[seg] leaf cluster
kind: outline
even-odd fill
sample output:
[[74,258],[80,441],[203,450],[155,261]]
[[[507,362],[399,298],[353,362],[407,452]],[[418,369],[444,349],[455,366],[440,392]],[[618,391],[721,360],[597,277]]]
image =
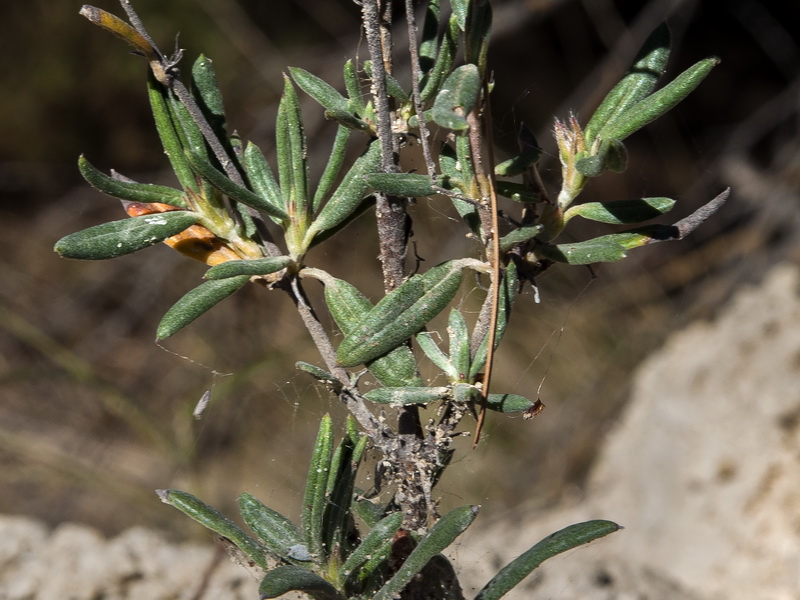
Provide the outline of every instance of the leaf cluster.
[[[625,139],[681,102],[709,73],[718,59],[703,59],[657,90],[669,57],[670,35],[664,24],[651,35],[630,68],[583,127],[574,116],[555,122],[555,142],[561,163],[562,187],[552,200],[535,169],[543,150],[527,129],[520,128],[518,153],[494,165],[488,102],[492,86],[487,60],[493,12],[489,0],[451,0],[443,11],[440,0],[425,1],[425,20],[410,54],[414,75],[410,86],[387,70],[381,44],[369,44],[380,24],[371,22],[365,0],[363,24],[370,49],[370,60],[343,64],[343,91],[300,67],[288,68],[276,117],[274,166],[259,147],[231,132],[212,62],[202,54],[191,67],[191,86],[184,85],[177,67],[182,52],[168,58],[154,45],[127,1],[122,3],[132,24],[91,6],[81,9],[85,17],[131,44],[150,66],[147,93],[161,143],[177,179],[177,188],[135,182],[113,171],[107,176],[80,156],[78,168],[92,187],[121,201],[128,217],[65,236],[54,247],[62,257],[99,260],[135,252],[160,242],[208,266],[204,280],[169,309],[158,326],[157,339],[170,337],[249,282],[289,294],[318,350],[325,367],[299,361],[297,367],[317,379],[347,406],[363,433],[349,420],[344,438],[335,445],[331,419],[323,418],[310,464],[299,526],[246,493],[239,500],[240,512],[252,535],[195,497],[177,490],[161,490],[160,497],[230,542],[264,572],[260,590],[265,599],[296,589],[318,599],[411,597],[413,585],[457,581],[441,552],[475,519],[478,507],[464,506],[439,517],[431,491],[453,455],[452,440],[463,417],[484,409],[534,415],[538,404],[518,394],[490,392],[492,357],[506,332],[518,292],[554,263],[581,265],[621,260],[635,247],[686,236],[724,202],[727,191],[689,217],[671,225],[643,224],[672,210],[676,201],[661,197],[575,202],[591,178],[626,169]],[[314,266],[312,251],[389,197],[400,212],[411,197],[452,205],[477,248],[474,256],[454,257],[391,284],[384,271],[385,295],[374,303],[352,284]],[[547,558],[617,530],[615,523],[593,520],[554,533],[502,569],[475,597],[482,600],[499,598]],[[321,176],[313,182],[298,89],[317,102],[337,131]],[[364,498],[355,480],[368,444],[382,454],[396,497],[380,506]],[[476,319],[454,307],[466,272],[474,275],[488,289]],[[633,227],[566,244],[558,239],[575,216],[604,225]],[[428,172],[403,172],[395,157],[403,136],[420,140]],[[324,302],[335,328],[325,326],[302,288],[309,279],[323,284]],[[418,419],[413,441],[386,423],[389,408]],[[446,349],[428,325],[448,308]],[[419,361],[424,358],[440,370],[440,381],[422,381]],[[439,410],[424,428],[415,410],[433,404]],[[378,384],[367,391],[361,383],[362,366]],[[408,14],[410,39],[416,40],[415,16]],[[388,235],[378,227],[382,246]],[[347,160],[356,145],[358,158]]]
[[[299,526],[246,492],[239,497],[240,512],[252,535],[213,508],[187,492],[176,490],[158,490],[159,498],[223,538],[263,572],[259,592],[262,599],[279,597],[291,591],[300,591],[317,600],[339,600],[354,599],[389,600],[397,597],[415,578],[423,588],[441,586],[444,572],[454,573],[449,561],[441,553],[467,529],[479,512],[479,507],[468,505],[454,509],[445,515],[425,534],[419,535],[402,529],[402,514],[389,505],[379,505],[364,497],[356,487],[356,474],[366,448],[367,437],[358,433],[353,421],[349,419],[346,436],[335,445],[330,416],[325,416],[322,421],[310,462]],[[475,596],[476,600],[499,599],[548,558],[602,537],[619,529],[613,522],[597,520],[573,525],[548,536],[500,570]]]

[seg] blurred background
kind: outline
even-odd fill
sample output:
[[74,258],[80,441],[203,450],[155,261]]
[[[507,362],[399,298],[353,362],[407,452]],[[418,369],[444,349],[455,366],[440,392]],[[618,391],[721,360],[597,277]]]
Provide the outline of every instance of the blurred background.
[[[73,519],[113,533],[133,524],[156,526],[180,536],[203,534],[156,499],[154,488],[177,487],[191,491],[232,515],[237,494],[246,489],[285,514],[297,516],[307,461],[319,416],[329,411],[344,417],[333,399],[293,366],[296,360],[318,361],[289,301],[281,294],[246,288],[160,347],[153,342],[158,321],[169,306],[199,281],[205,268],[162,246],[112,261],[94,263],[59,260],[51,248],[62,235],[124,215],[118,205],[81,181],[75,163],[82,152],[102,170],[114,169],[139,181],[173,184],[150,117],[145,91],[146,64],[123,44],[77,15],[81,3],[34,0],[0,5],[0,212],[0,513],[33,515],[53,524]],[[739,0],[729,1],[495,0],[495,32],[489,58],[497,81],[492,101],[500,154],[511,151],[520,121],[534,130],[545,151],[541,174],[552,191],[559,177],[551,131],[553,119],[575,111],[584,124],[648,33],[667,18],[675,38],[668,79],[701,58],[715,54],[723,60],[701,87],[672,112],[629,139],[629,170],[593,181],[584,194],[585,201],[668,195],[679,200],[672,222],[683,217],[730,185],[734,193],[725,208],[685,241],[638,250],[622,263],[598,266],[594,281],[586,268],[553,268],[539,282],[541,304],[529,292],[517,301],[511,331],[499,352],[494,389],[541,398],[547,409],[533,421],[491,414],[482,447],[470,452],[467,439],[439,492],[443,506],[482,503],[486,515],[518,514],[519,507],[542,506],[579,491],[601,441],[626,401],[631,370],[671,332],[693,319],[711,318],[738,286],[758,281],[765,269],[782,259],[798,260],[798,105],[800,98],[800,11],[794,2]],[[366,53],[358,28],[358,7],[350,0],[137,0],[135,6],[162,50],[171,50],[177,31],[187,67],[201,51],[213,59],[225,97],[229,124],[272,156],[274,115],[286,66],[300,66],[340,86],[343,60]],[[366,217],[308,259],[376,297],[381,286],[370,218]],[[432,264],[468,248],[448,208],[421,201],[413,209],[418,254]],[[304,104],[313,170],[324,166],[333,129],[314,102]],[[194,405],[208,389],[214,398],[202,421],[192,419]],[[603,230],[570,228],[577,240]],[[121,15],[121,7],[108,0],[98,6]]]

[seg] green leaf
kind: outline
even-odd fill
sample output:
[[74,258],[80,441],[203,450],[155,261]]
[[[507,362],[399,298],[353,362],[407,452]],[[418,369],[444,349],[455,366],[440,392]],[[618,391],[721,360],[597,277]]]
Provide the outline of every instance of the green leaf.
[[496,191],[498,195],[505,197],[517,202],[530,203],[535,203],[541,200],[540,194],[526,185],[514,182],[499,180],[496,183]]
[[330,153],[330,157],[323,173],[321,176],[312,201],[312,212],[316,213],[319,209],[324,199],[330,191],[335,181],[338,176],[346,154],[346,147],[351,131],[349,128],[340,125],[337,129],[336,136]]
[[420,38],[419,57],[419,70],[424,76],[434,67],[438,52],[438,47],[439,43],[438,38],[440,19],[440,4],[439,0],[430,0],[425,9],[425,18]]
[[463,381],[469,372],[471,359],[470,350],[470,339],[468,326],[461,312],[456,309],[452,309],[450,313],[447,328],[449,339],[449,346],[450,360],[455,368],[459,375],[459,381]]
[[[386,557],[390,552],[394,536],[402,524],[403,518],[402,512],[394,512],[380,520],[374,525],[358,547],[349,555],[339,571],[339,581],[344,584],[348,577],[368,561],[372,562],[375,559],[379,559],[372,564],[377,564],[381,559]],[[362,577],[368,577],[370,573],[364,573]]]
[[126,181],[110,177],[96,169],[82,154],[78,162],[79,170],[86,181],[93,187],[104,194],[127,201],[149,203],[157,202],[179,207],[186,207],[183,198],[183,192],[174,188],[164,186]]
[[308,216],[308,190],[307,143],[303,128],[298,98],[290,79],[285,77],[283,94],[279,105],[276,126],[276,145],[278,160],[278,170],[280,185],[286,208],[293,223],[304,223]]
[[183,103],[172,94],[167,97],[167,105],[178,136],[181,144],[185,152],[190,152],[207,160],[209,159],[208,147],[204,136],[192,115]]
[[[325,281],[325,300],[331,314],[342,332],[346,335],[356,328],[365,314],[369,312],[373,307],[372,303],[356,288],[347,282],[329,276]],[[372,361],[368,361],[366,365],[374,377],[384,386],[398,386],[421,385],[422,381],[419,375],[416,360],[410,348],[404,345],[399,347],[385,355]]]
[[633,64],[621,81],[612,89],[592,116],[585,128],[586,143],[591,146],[598,132],[609,127],[614,127],[625,111],[652,93],[660,77],[665,73],[670,51],[671,38],[668,26],[663,22],[647,39],[634,60]]
[[[403,88],[396,78],[389,73],[385,73],[386,90],[388,95],[402,102],[408,102],[410,99],[410,95]],[[373,76],[370,59],[363,62],[365,71],[371,79]]]
[[466,117],[473,109],[480,95],[481,81],[478,67],[473,64],[466,64],[456,69],[448,76],[436,97],[431,113],[432,120],[440,126],[459,131],[469,129]]
[[344,367],[355,366],[377,358],[399,346],[411,336],[418,332],[452,300],[460,285],[462,277],[461,267],[453,260],[432,268],[423,275],[414,275],[382,299],[342,341],[337,351],[337,361]]
[[495,167],[495,173],[497,176],[510,177],[521,175],[526,172],[534,164],[538,161],[542,153],[542,149],[537,146],[532,148],[527,148],[518,154],[502,162]]
[[439,92],[442,83],[446,76],[450,73],[456,52],[459,35],[460,35],[456,17],[451,15],[448,26],[438,50],[435,62],[429,72],[423,74],[420,84],[420,97],[423,102],[427,102]]
[[326,490],[330,470],[333,447],[332,421],[329,415],[325,415],[322,420],[309,467],[301,517],[301,522],[304,539],[309,552],[319,564],[324,564],[326,560],[326,551],[323,538],[323,518],[325,514],[326,502]]
[[199,217],[196,213],[185,211],[171,211],[162,213],[150,214],[102,224],[65,236],[56,242],[54,249],[62,258],[92,260],[100,260],[118,257],[151,246],[183,231],[195,223]]
[[514,394],[489,394],[487,401],[487,408],[494,411],[505,413],[512,413],[524,411],[531,407],[534,403],[528,399],[522,396]]
[[470,10],[466,32],[464,46],[465,61],[477,65],[481,72],[485,72],[488,47],[491,32],[492,16],[491,0],[473,0],[470,4]]
[[459,381],[459,372],[450,359],[450,357],[443,352],[430,333],[426,331],[422,331],[416,335],[415,339],[420,347],[428,358],[432,362],[447,375],[451,381]]
[[665,197],[654,197],[601,203],[596,201],[572,206],[564,213],[565,222],[575,216],[580,216],[586,219],[599,222],[613,224],[628,224],[642,222],[662,215],[670,211],[675,206],[675,201]]
[[446,387],[384,387],[371,390],[362,396],[366,399],[379,404],[388,404],[396,406],[411,405],[424,405],[448,397],[450,393],[450,389]]
[[499,571],[475,597],[475,600],[497,600],[502,597],[513,588],[546,560],[557,555],[605,536],[619,530],[621,526],[609,521],[595,520],[572,525],[552,534],[535,545]]
[[289,256],[279,256],[275,257],[267,257],[259,259],[241,260],[231,260],[212,267],[205,273],[205,278],[211,280],[217,280],[236,276],[245,275],[249,277],[274,273],[282,269],[291,264],[292,260]]
[[526,242],[535,237],[543,230],[543,224],[536,224],[538,225],[525,226],[514,229],[499,240],[501,251],[506,252],[516,245]]
[[537,254],[554,261],[574,265],[583,265],[601,262],[613,262],[621,260],[627,256],[627,250],[616,237],[602,236],[587,241],[553,245],[544,244],[537,248]]
[[366,103],[363,94],[360,80],[355,66],[352,60],[348,59],[343,67],[345,84],[349,98],[348,103],[348,110],[357,115],[363,115],[366,111]]
[[[504,272],[503,279],[500,291],[499,306],[496,329],[495,344],[495,350],[502,339],[509,320],[513,303],[516,297],[519,284],[518,271],[515,262],[510,262]],[[481,342],[473,357],[468,380],[473,382],[486,364],[489,335],[486,335]]]
[[321,368],[309,363],[299,361],[294,364],[296,368],[305,372],[332,389],[337,394],[341,392],[342,384],[335,376]]
[[606,125],[598,132],[597,137],[622,141],[630,135],[669,111],[694,90],[720,61],[716,56],[700,61],[682,73],[666,86],[625,110],[613,124]]
[[[280,188],[267,161],[259,147],[252,143],[248,143],[243,154],[243,166],[254,192],[279,212],[275,214],[286,215],[285,208]],[[265,211],[276,223],[280,223],[286,217],[276,217]]]
[[306,569],[291,565],[286,565],[275,568],[266,574],[259,585],[259,596],[260,600],[277,598],[291,591],[299,591],[307,594],[315,600],[345,600],[344,596],[339,593],[333,585],[318,575]]
[[600,141],[597,151],[595,155],[579,158],[576,162],[576,169],[583,175],[589,177],[597,177],[607,170],[618,173],[623,172],[627,166],[627,150],[623,144],[617,140],[598,138]]
[[440,519],[420,541],[403,564],[389,581],[373,596],[372,600],[390,600],[396,597],[406,586],[428,563],[435,556],[450,545],[474,520],[479,510],[479,506],[465,506],[453,510]]
[[283,560],[292,561],[291,549],[296,546],[302,544],[302,537],[299,529],[289,519],[265,505],[251,494],[244,492],[239,498],[238,503],[242,517],[247,525],[262,541],[267,551],[274,556]]
[[220,141],[224,143],[228,140],[226,119],[222,94],[218,84],[212,61],[202,53],[194,63],[192,69],[192,81],[199,106],[208,123]]
[[336,227],[350,216],[370,193],[370,188],[365,176],[378,170],[380,163],[380,144],[375,140],[370,143],[366,152],[357,159],[329,200],[325,204],[308,229],[306,241],[310,242],[316,235]]
[[358,536],[353,516],[350,510],[353,500],[355,481],[357,471],[368,442],[368,436],[358,433],[352,418],[348,418],[348,433],[340,442],[333,456],[326,491],[327,504],[323,522],[323,530],[322,534],[326,550],[329,556],[340,560],[352,550],[353,540]]
[[157,339],[162,340],[173,335],[178,331],[209,310],[215,305],[235,292],[248,283],[250,276],[242,275],[225,279],[208,281],[190,291],[174,304],[163,317],[157,329]]
[[214,187],[232,199],[255,209],[263,212],[282,221],[288,219],[288,214],[284,211],[255,193],[237,184],[199,155],[187,151],[186,158],[194,170]]
[[466,29],[466,23],[469,10],[470,0],[451,0],[451,6],[453,14],[460,30],[463,31]]
[[409,197],[423,197],[433,195],[438,193],[433,187],[434,182],[429,175],[408,173],[372,173],[366,177],[368,184],[377,191],[396,196]]
[[148,78],[148,95],[156,126],[163,148],[182,187],[199,193],[198,184],[194,174],[184,154],[183,148],[170,111],[167,100],[169,92],[159,83],[155,79],[151,73]]
[[301,68],[293,67],[288,67],[292,78],[299,87],[327,110],[336,111],[349,112],[348,100],[334,88],[322,79]]
[[161,501],[176,508],[205,527],[228,539],[247,555],[259,566],[264,569],[268,568],[266,557],[266,548],[248,535],[234,523],[218,511],[187,492],[171,489],[161,490],[155,490]]

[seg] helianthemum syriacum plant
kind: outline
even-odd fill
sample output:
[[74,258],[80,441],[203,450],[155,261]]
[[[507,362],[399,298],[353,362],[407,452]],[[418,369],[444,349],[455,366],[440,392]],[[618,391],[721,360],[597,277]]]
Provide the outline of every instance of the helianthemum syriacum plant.
[[[496,165],[487,108],[490,91],[488,55],[492,11],[488,0],[450,0],[444,11],[439,0],[424,1],[424,23],[418,32],[413,2],[406,5],[411,81],[401,81],[393,76],[392,33],[378,0],[360,1],[368,60],[343,64],[343,92],[302,68],[288,68],[276,117],[275,170],[258,147],[230,133],[211,61],[202,55],[191,68],[191,86],[184,85],[178,67],[183,51],[167,57],[158,50],[127,0],[121,0],[130,24],[98,8],[83,6],[80,14],[129,43],[149,62],[148,94],[158,132],[179,185],[175,188],[135,182],[114,172],[106,176],[81,156],[78,166],[90,185],[121,201],[129,217],[65,236],[55,244],[56,251],[66,258],[109,259],[162,243],[209,265],[204,281],[169,309],[157,329],[159,340],[172,335],[249,282],[289,294],[320,355],[323,366],[298,361],[297,367],[315,378],[352,413],[338,444],[330,417],[323,417],[309,469],[298,525],[246,493],[239,497],[240,512],[248,532],[188,492],[159,489],[159,497],[215,532],[262,573],[260,597],[273,598],[295,589],[317,599],[464,598],[455,570],[442,553],[475,519],[479,507],[468,505],[440,515],[433,489],[451,460],[464,417],[476,416],[475,443],[486,411],[535,415],[543,406],[523,396],[490,390],[493,356],[507,328],[518,292],[552,264],[584,265],[620,260],[632,249],[655,242],[683,238],[725,202],[727,191],[687,218],[670,225],[640,225],[671,210],[674,200],[658,197],[576,203],[589,181],[607,171],[622,172],[627,162],[624,139],[680,102],[706,77],[718,59],[703,59],[661,88],[656,87],[666,69],[670,40],[665,24],[650,36],[628,72],[583,127],[573,114],[554,123],[555,143],[562,167],[560,192],[551,197],[535,169],[542,150],[525,129],[520,130],[520,153]],[[385,295],[374,304],[356,286],[313,264],[313,250],[368,211],[375,215]],[[422,197],[452,206],[475,244],[475,251],[410,275],[405,260],[408,243],[407,200]],[[618,530],[617,524],[600,520],[571,525],[541,541],[499,571],[474,598],[499,599],[549,557]],[[311,180],[298,88],[320,103],[337,132],[320,178]],[[484,280],[486,293],[476,319],[453,307],[467,271]],[[577,216],[603,224],[631,226],[579,242],[558,242],[569,222]],[[367,447],[378,453],[379,478],[370,492],[357,488],[357,473]],[[397,159],[403,138],[416,140],[422,151],[424,172],[403,172]],[[323,325],[303,288],[314,280],[323,286],[325,304],[341,339]],[[426,327],[449,306],[446,336],[436,336]],[[419,361],[425,359],[442,374],[435,382],[420,378]],[[355,160],[346,158],[355,139],[362,146]],[[419,413],[423,407],[436,408],[425,423]]]

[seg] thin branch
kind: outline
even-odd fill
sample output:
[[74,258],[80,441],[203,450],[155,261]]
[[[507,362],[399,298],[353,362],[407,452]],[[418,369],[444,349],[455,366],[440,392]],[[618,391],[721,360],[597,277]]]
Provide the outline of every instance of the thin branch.
[[420,66],[417,36],[417,28],[413,4],[413,0],[406,0],[406,12],[408,28],[409,48],[411,64],[412,93],[415,111],[417,118],[421,145],[428,175],[433,179],[437,173],[432,157],[430,146],[430,133],[424,117],[424,107],[421,99],[420,86]]
[[[487,254],[492,267],[490,296],[486,299],[490,304],[488,329],[487,356],[481,393],[479,412],[473,440],[473,449],[477,446],[483,428],[494,360],[501,280],[501,267],[499,237],[498,209],[494,171],[495,165],[489,96],[488,78],[484,74],[483,87],[483,121],[478,116],[479,106],[474,109],[467,118],[470,125],[469,138],[474,167],[478,181],[482,199],[484,203],[479,212],[484,229],[484,235],[488,237]],[[481,152],[484,135],[486,136],[487,162],[483,161]],[[487,198],[490,206],[484,205]],[[485,131],[482,126],[485,121]]]
[[355,393],[347,371],[336,364],[335,351],[331,342],[325,330],[307,299],[298,278],[292,277],[287,291],[294,302],[304,324],[328,369],[337,379],[342,384],[343,388],[340,398],[367,433],[376,442],[385,437],[386,429],[368,409],[359,395]]

